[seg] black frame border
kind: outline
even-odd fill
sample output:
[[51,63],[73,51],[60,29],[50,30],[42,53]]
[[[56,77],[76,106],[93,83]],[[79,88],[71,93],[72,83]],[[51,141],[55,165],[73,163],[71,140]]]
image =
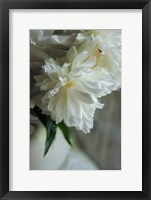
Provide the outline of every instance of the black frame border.
[[[88,198],[93,200],[98,199],[104,199],[109,200],[113,199],[136,200],[147,200],[151,199],[151,136],[150,132],[151,128],[151,123],[149,123],[151,119],[151,90],[151,65],[150,67],[151,60],[150,56],[151,48],[151,0],[80,0],[18,0],[0,0],[0,45],[0,68],[0,112],[0,181],[0,199],[20,199],[24,200],[26,199],[30,200],[43,199],[75,199],[80,200]],[[14,191],[9,191],[9,9],[142,9],[142,79],[143,83],[142,88],[142,139],[143,155],[142,162],[143,160],[142,173],[143,174],[142,181],[143,190],[139,192],[137,191],[111,191],[107,192],[103,191],[102,192],[84,191],[83,192],[65,191],[64,192],[60,191],[54,192],[56,191],[20,191],[22,192]]]

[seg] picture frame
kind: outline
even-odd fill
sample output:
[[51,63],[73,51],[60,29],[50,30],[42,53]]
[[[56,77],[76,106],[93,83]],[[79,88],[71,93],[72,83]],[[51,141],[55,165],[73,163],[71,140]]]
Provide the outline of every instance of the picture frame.
[[[151,24],[150,26],[151,18],[151,4],[150,0],[144,0],[146,1],[138,0],[121,0],[123,1],[115,0],[84,0],[80,1],[76,0],[72,1],[70,0],[66,0],[62,2],[58,0],[55,1],[51,0],[44,0],[46,1],[38,0],[21,0],[5,0],[7,1],[0,0],[0,11],[1,15],[0,20],[0,41],[1,45],[0,56],[0,75],[2,81],[0,85],[1,98],[0,105],[1,110],[0,125],[0,148],[1,146],[0,155],[0,178],[0,198],[3,199],[62,199],[70,198],[68,199],[107,199],[105,200],[114,199],[139,199],[146,200],[151,198],[151,173],[150,169],[151,161],[151,149],[150,122],[149,124],[150,116],[150,100],[151,102],[150,81],[151,74],[150,67],[150,58]],[[12,101],[9,98],[9,80],[10,76],[9,72],[9,9],[142,9],[142,69],[142,83],[143,81],[142,90],[142,126],[143,124],[142,133],[142,179],[142,191],[72,191],[9,191],[9,122],[9,101]]]

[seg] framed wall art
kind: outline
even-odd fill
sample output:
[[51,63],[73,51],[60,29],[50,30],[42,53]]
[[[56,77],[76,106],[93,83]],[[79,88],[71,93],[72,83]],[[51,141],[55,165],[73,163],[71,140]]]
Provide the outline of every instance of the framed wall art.
[[1,180],[1,199],[97,199],[110,199],[114,198],[127,199],[150,199],[150,128],[149,124],[150,114],[150,34],[150,14],[151,4],[149,0],[143,1],[139,0],[123,1],[110,0],[82,1],[73,1],[31,0],[11,0],[1,2],[0,6],[1,10],[1,36],[1,91],[1,140],[1,168],[0,172]]

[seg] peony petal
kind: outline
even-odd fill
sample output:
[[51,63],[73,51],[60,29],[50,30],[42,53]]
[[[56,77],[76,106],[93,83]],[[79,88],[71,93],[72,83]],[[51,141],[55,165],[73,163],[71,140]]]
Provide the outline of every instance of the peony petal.
[[88,104],[92,104],[94,101],[91,95],[85,92],[82,92],[75,89],[73,89],[72,92],[69,93],[75,96],[76,96],[77,99],[81,102]]
[[88,56],[88,51],[84,51],[82,52],[76,56],[74,60],[73,59],[72,68],[73,69],[77,67],[80,67],[83,62],[85,61]]

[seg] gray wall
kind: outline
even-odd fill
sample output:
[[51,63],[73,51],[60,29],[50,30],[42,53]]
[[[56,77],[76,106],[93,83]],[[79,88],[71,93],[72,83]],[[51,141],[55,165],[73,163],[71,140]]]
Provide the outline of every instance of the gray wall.
[[95,113],[94,128],[92,129],[90,134],[84,134],[78,131],[74,130],[72,131],[74,132],[73,136],[76,141],[78,147],[83,151],[97,164],[100,169],[109,170],[120,170],[121,168],[121,92],[119,91],[115,91],[117,92],[113,92],[105,97],[103,97],[101,102],[105,104],[103,109],[101,110],[97,109]]

